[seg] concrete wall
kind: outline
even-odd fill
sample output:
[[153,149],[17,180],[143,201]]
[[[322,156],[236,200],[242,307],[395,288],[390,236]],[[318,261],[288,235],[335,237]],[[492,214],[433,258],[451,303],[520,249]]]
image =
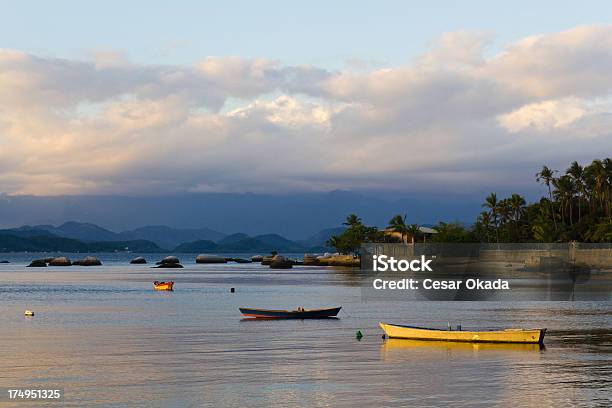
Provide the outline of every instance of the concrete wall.
[[575,244],[568,244],[566,249],[554,248],[556,249],[526,249],[523,247],[520,249],[481,249],[479,257],[479,261],[519,263],[530,263],[542,257],[556,257],[567,261],[599,268],[612,268],[612,244],[607,249],[605,245],[596,245],[584,244],[577,243]]
[[500,262],[519,263],[523,263],[533,258],[546,257],[556,257],[564,259],[569,259],[569,251],[556,249],[552,250],[533,250],[519,249],[515,250],[511,249],[501,249],[499,250],[480,250],[479,260],[487,262]]
[[577,264],[583,264],[599,268],[612,268],[612,248],[584,249],[579,248],[575,250],[575,260]]

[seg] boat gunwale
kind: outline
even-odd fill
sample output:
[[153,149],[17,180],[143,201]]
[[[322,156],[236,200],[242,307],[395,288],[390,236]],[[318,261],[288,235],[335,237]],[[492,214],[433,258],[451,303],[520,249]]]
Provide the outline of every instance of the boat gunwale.
[[449,330],[434,328],[430,328],[415,326],[395,324],[380,322],[378,323],[381,325],[391,326],[411,329],[431,331],[453,332],[454,333],[458,332],[465,333],[499,333],[516,332],[539,331],[546,331],[546,328],[535,328],[527,329],[515,328],[499,330],[498,329],[486,330]]
[[284,310],[266,309],[256,308],[238,307],[242,314],[243,310],[252,311],[270,312],[279,313],[306,313],[315,312],[339,310],[342,309],[342,306],[338,307],[329,308],[313,309],[306,309],[302,311],[292,310]]
[[[545,335],[547,330],[546,328],[526,329],[497,330],[483,331],[468,331],[458,330],[454,331],[450,330],[432,329],[425,328],[414,326],[390,324],[382,322],[378,322],[381,328],[389,338],[397,339],[450,342],[454,342],[489,343],[505,343],[528,344],[538,344],[543,345]],[[385,326],[389,326],[393,327],[411,329],[419,331],[428,331],[448,333],[461,333],[465,335],[477,335],[480,333],[508,334],[514,332],[538,332],[538,336],[536,341],[518,341],[506,340],[486,339],[464,338],[439,338],[412,336],[408,337],[400,336],[393,336],[388,333]]]

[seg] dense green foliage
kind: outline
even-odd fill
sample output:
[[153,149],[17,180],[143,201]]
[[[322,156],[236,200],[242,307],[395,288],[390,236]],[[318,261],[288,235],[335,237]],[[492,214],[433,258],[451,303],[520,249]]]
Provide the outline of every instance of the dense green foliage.
[[344,232],[338,235],[333,235],[327,242],[328,245],[335,248],[339,253],[346,254],[357,253],[362,243],[369,242],[397,242],[397,239],[385,235],[383,231],[379,231],[376,227],[367,226],[363,224],[361,219],[356,214],[352,214],[348,216],[343,224],[347,227]]
[[608,158],[602,160],[595,160],[584,168],[574,161],[564,172],[555,177],[558,172],[545,166],[536,174],[536,180],[546,186],[549,195],[527,206],[525,200],[518,194],[499,200],[494,192],[490,194],[483,205],[485,209],[480,215],[472,229],[476,240],[487,242],[563,242],[574,240],[584,242],[612,242],[612,160]]
[[[440,222],[434,228],[437,232],[428,239],[433,242],[566,242],[570,241],[612,243],[612,159],[607,158],[603,160],[594,160],[591,164],[583,167],[574,161],[564,172],[555,177],[559,172],[544,166],[535,176],[537,181],[547,187],[548,195],[529,205],[522,196],[516,193],[501,199],[494,192],[485,198],[482,211],[473,225],[469,229],[457,222],[448,223]],[[341,253],[356,253],[363,242],[391,242],[393,238],[374,227],[366,227],[356,215],[351,214],[344,224],[348,226],[344,233],[332,237],[327,243]],[[396,215],[391,218],[386,230],[401,234],[402,240],[409,236],[414,242],[425,238],[416,224],[406,225],[406,216]]]

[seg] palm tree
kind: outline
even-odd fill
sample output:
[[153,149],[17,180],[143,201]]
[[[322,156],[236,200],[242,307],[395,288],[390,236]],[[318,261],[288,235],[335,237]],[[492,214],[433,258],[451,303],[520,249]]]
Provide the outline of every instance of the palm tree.
[[499,234],[498,227],[499,223],[498,218],[499,204],[497,198],[496,193],[491,193],[487,198],[486,196],[485,202],[481,207],[488,208],[495,228],[496,234],[496,240],[499,244]]
[[578,201],[578,223],[581,219],[581,201],[585,193],[586,186],[585,185],[584,175],[584,171],[583,167],[578,164],[577,161],[573,161],[567,170],[566,174],[572,177],[575,187],[577,193]]
[[594,160],[587,168],[593,184],[592,187],[592,192],[594,201],[599,201],[600,208],[603,210],[604,206],[606,183],[607,179],[607,173],[603,163],[601,160]]
[[483,229],[484,229],[485,234],[486,242],[489,242],[489,231],[491,227],[491,220],[489,212],[485,211],[481,212],[478,218],[477,222],[481,224]]
[[554,225],[556,230],[557,228],[554,211],[552,207],[553,203],[553,199],[552,195],[551,184],[554,178],[554,174],[556,171],[550,169],[548,166],[544,165],[540,171],[540,172],[536,173],[536,181],[546,185],[548,189],[551,208],[551,213],[553,220]]
[[606,209],[610,222],[612,223],[612,158],[607,158],[602,161],[605,170],[606,176],[605,184],[604,189],[606,198]]
[[413,245],[415,242],[415,238],[419,237],[421,234],[420,227],[416,224],[410,224],[412,225],[408,226],[408,232],[411,236]]
[[519,194],[513,193],[509,200],[510,205],[514,219],[515,225],[516,227],[517,239],[520,239],[519,220],[525,211],[524,207],[526,203],[525,199],[521,196]]
[[573,223],[572,216],[572,201],[575,191],[575,187],[572,178],[569,176],[565,175],[553,180],[553,184],[555,188],[554,195],[558,202],[559,200],[562,221],[565,222],[565,217],[566,209],[568,214],[570,225],[574,224]]
[[[389,222],[389,226],[388,228],[397,233],[401,234],[402,242],[405,242],[404,237],[409,234],[408,227],[406,224],[406,215],[402,216],[398,214],[393,217]],[[414,237],[413,242],[414,244]]]
[[362,221],[356,214],[351,214],[347,216],[346,221],[342,224],[349,227],[353,227],[356,226],[361,225]]

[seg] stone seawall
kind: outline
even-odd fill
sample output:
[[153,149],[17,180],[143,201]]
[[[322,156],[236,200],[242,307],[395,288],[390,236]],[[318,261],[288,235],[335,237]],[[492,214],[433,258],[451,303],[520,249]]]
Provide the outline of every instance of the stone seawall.
[[[479,260],[487,262],[497,262],[520,263],[530,264],[541,258],[557,258],[565,261],[597,268],[612,268],[612,245],[606,248],[606,245],[578,243],[570,243],[564,248],[559,248],[541,249],[537,248],[531,249],[519,248],[521,249],[502,248],[506,245],[500,244],[500,249],[481,249],[479,255]],[[514,244],[506,244],[510,246]]]
[[536,267],[543,262],[550,263],[552,259],[558,262],[573,263],[599,269],[612,269],[612,243],[606,244],[572,242],[570,243],[502,243],[498,244],[484,243],[468,243],[464,244],[454,243],[430,243],[402,244],[380,243],[363,244],[362,249],[363,267],[371,267],[371,256],[375,254],[384,254],[400,259],[410,258],[422,254],[436,254],[451,257],[477,257],[480,262],[499,262],[524,264],[529,267]]
[[524,263],[534,258],[545,257],[555,257],[565,259],[569,259],[569,252],[567,249],[563,250],[556,249],[552,250],[540,250],[538,249],[534,250],[516,249],[518,250],[510,249],[497,249],[493,250],[485,249],[480,251],[479,257],[479,261],[490,262]]

